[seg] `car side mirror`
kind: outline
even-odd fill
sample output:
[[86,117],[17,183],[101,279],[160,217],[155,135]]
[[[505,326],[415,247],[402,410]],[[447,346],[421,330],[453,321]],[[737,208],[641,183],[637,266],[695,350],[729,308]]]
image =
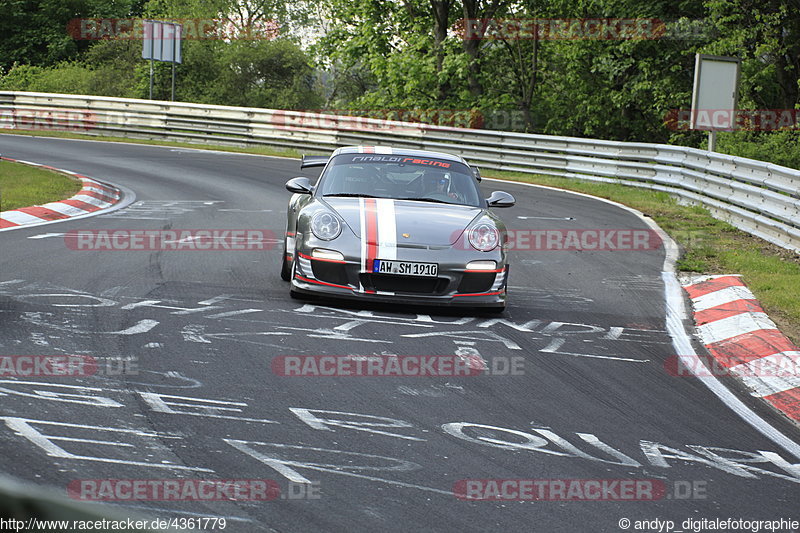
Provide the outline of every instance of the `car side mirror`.
[[478,167],[472,167],[472,172],[475,179],[479,182],[480,182],[482,178],[481,175],[480,171]]
[[487,201],[488,207],[495,207],[500,208],[511,207],[515,205],[515,198],[510,194],[506,192],[500,191],[493,191]]
[[310,181],[307,177],[296,177],[289,180],[286,184],[286,188],[289,192],[303,194],[310,194],[314,191]]

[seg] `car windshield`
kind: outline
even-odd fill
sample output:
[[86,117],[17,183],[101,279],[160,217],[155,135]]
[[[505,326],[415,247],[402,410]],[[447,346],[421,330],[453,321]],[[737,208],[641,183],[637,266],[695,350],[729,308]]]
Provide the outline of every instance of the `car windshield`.
[[388,198],[472,206],[481,206],[480,193],[475,179],[467,166],[462,163],[450,160],[403,155],[377,154],[360,154],[340,154],[333,159],[323,175],[317,188],[318,194],[323,196]]

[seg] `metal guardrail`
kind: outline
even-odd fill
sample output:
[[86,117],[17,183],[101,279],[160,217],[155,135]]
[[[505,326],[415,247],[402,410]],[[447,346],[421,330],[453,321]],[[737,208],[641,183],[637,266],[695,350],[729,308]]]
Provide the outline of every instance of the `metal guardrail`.
[[444,127],[357,117],[336,116],[303,112],[75,95],[14,92],[0,92],[0,129],[65,129],[87,134],[176,141],[192,143],[241,146],[257,145],[305,151],[323,151],[354,144],[388,144],[394,146],[457,153],[484,168],[618,183],[667,192],[685,201],[705,205],[714,216],[736,227],[787,249],[800,253],[800,171],[759,161],[679,146],[624,142]]

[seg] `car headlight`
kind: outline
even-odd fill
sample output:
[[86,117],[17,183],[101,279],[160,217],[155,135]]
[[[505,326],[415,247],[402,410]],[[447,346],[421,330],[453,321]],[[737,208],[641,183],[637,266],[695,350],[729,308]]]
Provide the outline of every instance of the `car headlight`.
[[337,217],[332,213],[328,211],[317,212],[312,218],[311,223],[311,229],[314,235],[319,239],[327,241],[335,239],[341,233],[342,227],[341,223]]
[[468,239],[471,245],[476,249],[480,251],[487,252],[492,250],[498,246],[499,242],[499,232],[493,224],[482,222],[468,229]]

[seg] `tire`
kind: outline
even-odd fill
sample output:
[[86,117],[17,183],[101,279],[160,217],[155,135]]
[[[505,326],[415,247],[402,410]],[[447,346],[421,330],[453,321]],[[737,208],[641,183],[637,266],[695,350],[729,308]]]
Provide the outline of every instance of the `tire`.
[[[292,284],[290,284],[290,298],[294,300],[298,300],[303,299],[303,295],[300,293],[294,290]],[[290,278],[292,278],[294,274],[294,261],[293,259],[290,269]]]
[[286,257],[286,253],[284,251],[282,266],[280,276],[283,281],[290,281],[291,277],[291,264],[287,261]]
[[282,257],[281,278],[284,281],[290,281],[291,277],[292,265],[287,259],[286,238],[284,238],[283,253]]

